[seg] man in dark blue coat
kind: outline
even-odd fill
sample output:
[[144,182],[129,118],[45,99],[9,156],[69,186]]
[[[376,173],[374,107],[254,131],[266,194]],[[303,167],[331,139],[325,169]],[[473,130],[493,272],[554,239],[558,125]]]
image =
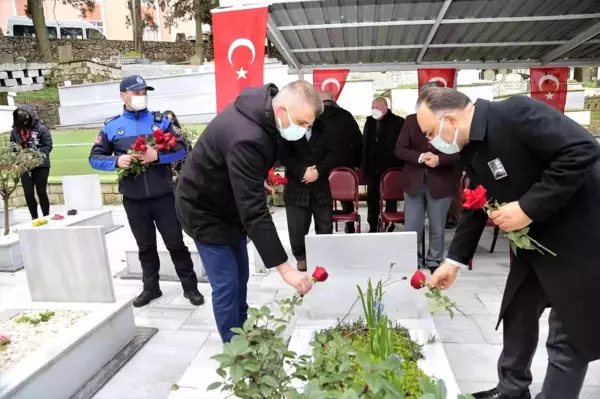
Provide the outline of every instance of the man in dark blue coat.
[[[123,113],[107,121],[97,137],[91,152],[89,162],[94,169],[106,171],[114,171],[118,168],[125,169],[130,168],[134,158],[149,166],[137,176],[131,175],[124,177],[119,184],[119,191],[123,196],[123,204],[133,233],[139,248],[139,257],[143,271],[143,292],[133,301],[133,306],[138,307],[145,306],[151,301],[162,296],[159,286],[159,275],[160,263],[157,251],[156,228],[159,231],[175,265],[175,269],[183,287],[184,295],[192,304],[198,306],[204,304],[204,298],[197,288],[197,279],[189,251],[183,241],[183,233],[175,211],[173,188],[173,180],[170,164],[185,157],[186,150],[181,138],[168,117],[163,116],[160,112],[152,113],[147,108],[147,91],[154,90],[139,76],[134,75],[123,79],[120,85],[121,98],[124,103]],[[177,146],[172,151],[158,152],[150,145],[144,154],[129,154],[130,150],[138,137],[145,137],[149,142],[154,131],[160,129],[177,137]]]

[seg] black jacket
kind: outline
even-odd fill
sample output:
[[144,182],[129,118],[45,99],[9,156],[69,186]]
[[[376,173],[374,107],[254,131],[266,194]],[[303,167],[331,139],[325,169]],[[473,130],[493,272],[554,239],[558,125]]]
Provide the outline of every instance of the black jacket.
[[352,168],[360,167],[362,163],[362,134],[358,125],[352,114],[346,110],[340,107],[334,101],[324,101],[324,111],[319,118],[323,123],[326,135],[331,137],[333,146],[335,147],[337,154],[336,167],[341,166]]
[[206,244],[239,246],[246,233],[251,238],[267,268],[275,267],[287,261],[287,255],[281,243],[267,206],[264,182],[270,169],[275,161],[279,136],[272,107],[272,99],[278,91],[275,85],[270,84],[262,87],[245,89],[237,99],[211,121],[195,144],[183,167],[183,171],[176,190],[176,205],[178,216],[186,233],[198,241]]
[[43,162],[39,167],[50,167],[50,159],[49,155],[53,148],[52,136],[50,130],[38,120],[36,111],[30,105],[21,105],[13,113],[13,118],[16,122],[16,114],[19,109],[26,111],[31,116],[32,126],[27,134],[27,138],[24,146],[20,128],[14,124],[10,137],[10,141],[17,144],[22,147],[38,150],[46,155]]
[[[532,221],[528,235],[558,255],[541,254],[533,250],[518,250],[510,268],[500,312],[500,321],[519,288],[529,273],[535,273],[542,287],[579,354],[588,362],[600,358],[600,308],[597,303],[600,289],[600,253],[597,248],[600,238],[600,147],[593,136],[580,125],[547,104],[520,95],[501,102],[476,101],[469,141],[460,154],[472,186],[480,184],[487,189],[487,197],[502,203],[516,201]],[[466,264],[473,257],[488,216],[481,210],[464,212],[450,247],[448,258]],[[505,173],[493,175],[499,164],[504,168]]]
[[[329,184],[329,171],[338,164],[334,143],[334,136],[330,136],[328,131],[320,119],[316,119],[313,125],[310,140],[305,137],[297,141],[291,141],[281,140],[279,147],[279,161],[286,169],[286,175],[288,183],[284,191],[284,197],[286,205],[299,206],[309,206],[311,195],[318,206],[332,206],[331,190]],[[307,184],[301,182],[307,167],[315,165],[319,176],[315,182]]]
[[177,145],[173,151],[165,152],[159,152],[159,159],[151,165],[138,176],[130,175],[124,178],[119,184],[119,191],[123,196],[135,200],[139,199],[154,198],[173,193],[173,179],[170,164],[186,157],[186,150],[181,137],[174,128],[169,118],[165,117],[159,112],[151,112],[146,109],[138,112],[131,112],[124,109],[123,113],[106,121],[104,126],[100,131],[90,152],[89,163],[95,170],[114,171],[117,167],[117,161],[120,155],[127,155],[138,136],[143,136],[150,142],[154,129],[161,129],[166,133],[172,133],[177,139]]
[[363,137],[364,142],[363,149],[363,163],[364,175],[379,175],[389,168],[402,166],[403,162],[396,157],[394,153],[395,146],[404,122],[404,118],[398,116],[389,111],[378,121],[370,116],[366,120]]

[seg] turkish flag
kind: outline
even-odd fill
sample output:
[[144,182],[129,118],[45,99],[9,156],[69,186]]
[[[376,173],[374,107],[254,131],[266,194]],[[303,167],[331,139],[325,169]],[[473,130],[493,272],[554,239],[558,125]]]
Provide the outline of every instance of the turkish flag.
[[221,112],[226,107],[233,102],[244,88],[251,86],[263,86],[265,42],[267,29],[268,8],[262,6],[228,11],[218,9],[214,10],[212,15],[213,25],[214,52],[217,112]]
[[455,88],[456,75],[457,71],[456,69],[418,69],[418,86],[420,91],[422,87],[425,83],[432,82],[437,82],[440,86],[450,88]]
[[568,88],[568,83],[569,67],[552,68],[530,68],[531,97],[544,102],[554,107],[564,113]]
[[335,96],[335,101],[337,101],[343,89],[349,74],[349,69],[323,70],[313,70],[313,86],[320,92],[329,90],[333,92]]

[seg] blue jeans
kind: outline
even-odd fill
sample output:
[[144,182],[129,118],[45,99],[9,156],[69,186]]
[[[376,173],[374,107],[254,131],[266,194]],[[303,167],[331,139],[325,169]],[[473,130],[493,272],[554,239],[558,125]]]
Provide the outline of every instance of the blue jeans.
[[248,305],[247,300],[247,284],[249,277],[249,263],[247,249],[247,240],[245,235],[237,245],[218,245],[206,244],[196,241],[197,248],[212,289],[212,296],[213,310],[218,330],[223,342],[229,342],[235,333],[231,332],[231,328],[242,327],[247,318]]

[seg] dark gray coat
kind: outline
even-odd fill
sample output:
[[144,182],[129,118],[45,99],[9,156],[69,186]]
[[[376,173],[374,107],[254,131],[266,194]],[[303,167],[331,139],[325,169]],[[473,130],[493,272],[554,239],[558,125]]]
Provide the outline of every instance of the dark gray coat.
[[[521,208],[533,221],[530,227],[530,236],[557,254],[556,257],[531,250],[518,250],[509,274],[500,313],[500,320],[529,271],[533,271],[579,353],[588,361],[600,358],[600,309],[597,302],[600,289],[600,252],[597,247],[600,240],[600,146],[587,130],[552,107],[527,97],[519,96],[500,102],[476,101],[469,142],[461,152],[461,158],[472,185],[482,184],[488,191],[488,197],[503,202],[519,201]],[[488,217],[482,210],[465,212],[450,247],[448,258],[466,264],[473,256]],[[506,177],[496,180],[488,163],[499,158],[506,171]]]

